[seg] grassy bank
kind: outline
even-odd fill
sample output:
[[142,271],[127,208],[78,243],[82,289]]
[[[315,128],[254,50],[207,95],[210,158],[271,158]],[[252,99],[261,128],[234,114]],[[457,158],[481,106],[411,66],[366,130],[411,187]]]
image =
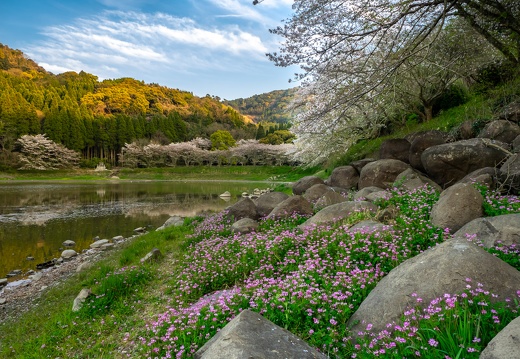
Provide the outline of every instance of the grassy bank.
[[18,171],[0,172],[0,181],[17,180],[79,180],[83,181],[110,180],[112,176],[116,176],[123,180],[194,180],[265,181],[292,182],[306,175],[314,174],[317,169],[286,166],[191,166],[187,167],[150,168],[142,169],[115,168],[108,171],[97,172],[91,169],[62,170],[42,171]]
[[[446,357],[475,358],[493,336],[517,315],[518,301],[491,304],[490,294],[474,283],[464,296],[454,292],[440,299],[442,310],[435,313],[418,311],[392,335],[378,338],[371,332],[357,347],[351,344],[347,321],[370,291],[385,274],[405,260],[446,239],[443,230],[431,226],[429,213],[439,194],[426,188],[410,192],[394,190],[378,204],[382,210],[391,205],[399,209],[399,216],[389,224],[394,228],[381,234],[362,231],[353,233],[346,230],[348,226],[373,216],[366,213],[357,213],[335,225],[302,231],[295,228],[306,219],[298,216],[279,221],[261,220],[258,233],[238,237],[231,233],[229,220],[220,214],[211,217],[187,219],[184,226],[144,235],[85,272],[46,292],[31,311],[15,321],[0,325],[0,358],[156,358],[171,357],[188,358],[213,335],[243,309],[249,308],[259,312],[277,324],[288,329],[333,358],[413,357],[432,358]],[[487,194],[486,215],[520,212],[519,198]],[[72,302],[80,288],[90,287],[95,294],[79,313],[71,313]],[[520,269],[518,248],[500,246],[489,251]],[[166,254],[157,264],[141,265],[138,260],[154,247]]]

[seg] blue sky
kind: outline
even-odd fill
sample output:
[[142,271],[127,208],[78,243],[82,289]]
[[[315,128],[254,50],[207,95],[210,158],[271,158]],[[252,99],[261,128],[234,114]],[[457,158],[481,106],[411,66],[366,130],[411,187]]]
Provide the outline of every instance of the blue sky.
[[255,6],[251,0],[57,0],[0,0],[0,43],[22,50],[25,54],[49,71],[56,74],[66,71],[86,71],[102,79],[128,77],[192,92],[200,97],[209,94],[228,100],[295,86],[288,82],[298,68],[278,68],[266,58],[265,53],[277,50],[280,38],[269,33],[269,29],[281,25],[281,20],[290,17],[293,0],[266,0]]

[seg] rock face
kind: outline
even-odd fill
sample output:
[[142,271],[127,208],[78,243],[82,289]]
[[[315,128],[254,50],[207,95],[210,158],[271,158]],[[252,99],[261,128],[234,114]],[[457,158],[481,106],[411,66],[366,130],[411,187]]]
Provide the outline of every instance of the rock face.
[[401,161],[393,159],[384,159],[369,163],[361,170],[359,183],[358,184],[359,189],[373,186],[386,189],[391,187],[398,175],[410,167],[409,165]]
[[433,225],[442,228],[449,228],[451,233],[454,233],[467,223],[477,218],[482,217],[483,213],[482,205],[483,203],[483,198],[479,191],[469,184],[460,183],[453,186],[442,192],[438,201],[433,207],[431,213],[431,220]]
[[172,216],[161,226],[156,229],[156,231],[162,230],[168,227],[173,226],[178,227],[176,226],[181,226],[184,224],[184,220],[182,217],[178,216]]
[[454,237],[459,238],[475,237],[482,242],[485,248],[491,248],[499,241],[506,245],[516,244],[520,244],[520,213],[514,213],[516,214],[511,214],[492,217],[478,218],[468,223],[458,230],[454,235]]
[[245,218],[257,219],[258,215],[256,206],[253,200],[249,198],[243,198],[233,205],[228,208],[228,217],[233,217],[235,221]]
[[506,120],[496,120],[488,123],[478,137],[481,138],[487,138],[496,140],[502,142],[507,143],[511,143],[520,133],[520,127],[516,124]]
[[512,321],[490,341],[486,348],[480,353],[479,359],[516,359],[520,357],[520,317],[518,317]]
[[377,211],[378,207],[370,202],[364,201],[349,201],[337,204],[326,207],[320,211],[310,218],[300,226],[301,228],[328,223],[332,223],[336,221],[340,220],[350,215],[354,212],[359,211],[368,211],[374,213]]
[[307,176],[302,178],[293,184],[293,194],[298,195],[302,195],[305,191],[311,187],[316,184],[324,184],[324,181],[320,178],[316,176]]
[[288,331],[274,324],[256,313],[249,310],[244,310],[212,338],[201,348],[194,355],[194,359],[220,359],[224,358],[229,359],[260,358],[264,359],[273,358],[310,359],[326,359],[326,356],[318,352],[300,339]]
[[394,159],[399,160],[406,163],[409,163],[409,154],[411,143],[406,139],[390,139],[383,142],[380,147],[379,156],[380,159]]
[[352,329],[353,334],[365,329],[367,324],[372,324],[375,332],[386,328],[386,324],[398,321],[406,309],[417,305],[412,293],[423,299],[422,304],[427,305],[435,298],[441,296],[445,293],[452,294],[462,293],[466,288],[466,278],[471,278],[473,287],[482,282],[484,289],[498,295],[497,300],[502,301],[506,298],[516,298],[516,292],[520,286],[520,272],[503,261],[464,239],[453,239],[442,243],[404,262],[394,269],[377,284],[350,319],[349,324],[359,321]]
[[268,215],[276,206],[285,200],[290,197],[288,195],[282,192],[272,192],[261,195],[255,202],[257,209],[258,214],[260,217],[264,217]]
[[424,171],[424,167],[422,163],[421,157],[423,152],[428,148],[448,142],[449,136],[445,132],[434,130],[429,131],[424,131],[415,133],[409,149],[409,162],[412,167],[421,171]]
[[290,216],[295,213],[302,215],[309,215],[313,214],[313,209],[311,203],[301,196],[292,196],[287,199],[276,206],[273,210],[268,216],[268,218],[286,218]]
[[[431,147],[425,150],[420,158],[427,174],[437,183],[444,187],[454,184],[471,172],[484,167],[494,167],[500,163],[506,156],[504,152],[491,146],[487,146],[482,139],[471,139]],[[508,145],[497,141],[487,140],[492,144],[507,149]]]
[[327,182],[330,186],[343,188],[349,190],[347,189],[357,188],[359,180],[359,173],[357,169],[352,166],[341,166],[334,169],[331,174]]
[[259,223],[255,220],[248,218],[243,218],[238,221],[234,223],[231,227],[232,232],[237,233],[239,233],[243,234],[250,233],[257,230],[259,226]]

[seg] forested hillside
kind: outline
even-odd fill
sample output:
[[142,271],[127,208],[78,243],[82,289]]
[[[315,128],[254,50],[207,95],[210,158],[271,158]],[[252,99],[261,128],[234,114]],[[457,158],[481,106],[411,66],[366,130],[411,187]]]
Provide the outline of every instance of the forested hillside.
[[208,96],[200,98],[189,92],[126,78],[99,81],[97,76],[83,72],[69,72],[57,75],[47,72],[33,61],[26,58],[22,52],[0,44],[0,149],[2,166],[9,167],[10,152],[14,150],[16,140],[23,135],[46,134],[49,139],[81,153],[84,161],[102,159],[109,163],[116,164],[117,155],[125,144],[138,140],[164,144],[191,140],[197,137],[209,138],[211,134],[219,130],[228,130],[235,139],[252,139],[256,137],[257,127],[229,105],[219,102],[218,98]]
[[281,90],[277,90],[262,94],[257,95],[247,98],[242,98],[224,101],[225,104],[231,106],[244,115],[249,116],[257,123],[262,122],[266,122],[285,123],[290,121],[292,117],[291,113],[287,109],[288,105],[295,95],[296,89],[292,88],[293,89]]

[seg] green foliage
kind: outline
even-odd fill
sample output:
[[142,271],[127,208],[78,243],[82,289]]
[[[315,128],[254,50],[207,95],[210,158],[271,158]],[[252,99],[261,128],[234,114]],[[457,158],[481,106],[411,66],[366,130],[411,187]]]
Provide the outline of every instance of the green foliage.
[[230,148],[230,147],[234,147],[236,146],[236,142],[235,140],[229,131],[221,130],[215,132],[210,136],[211,144],[211,149],[214,150],[226,150]]
[[292,143],[296,136],[288,130],[277,130],[260,139],[260,143],[275,145],[278,145],[286,143]]

